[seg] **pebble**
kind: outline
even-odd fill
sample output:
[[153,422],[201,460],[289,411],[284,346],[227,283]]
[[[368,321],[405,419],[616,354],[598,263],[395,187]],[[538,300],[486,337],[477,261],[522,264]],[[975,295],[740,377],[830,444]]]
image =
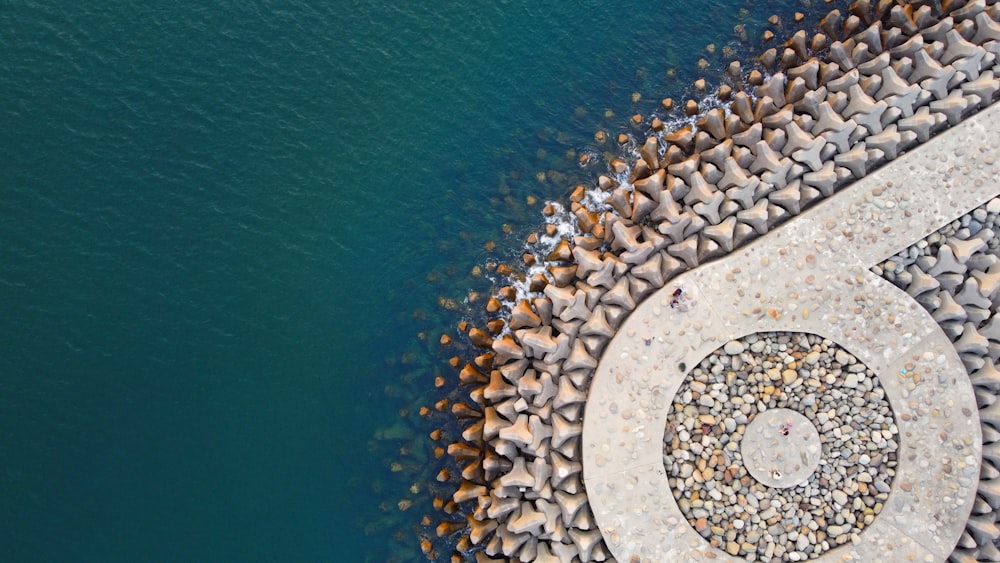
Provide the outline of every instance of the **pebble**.
[[735,340],[726,343],[724,347],[724,352],[728,355],[732,356],[740,354],[744,351],[745,347],[741,341]]
[[791,369],[786,369],[781,372],[781,376],[783,383],[787,385],[792,383],[798,378],[798,374],[795,370]]
[[851,356],[845,351],[841,349],[836,351],[835,357],[836,361],[843,366],[848,364],[851,360]]

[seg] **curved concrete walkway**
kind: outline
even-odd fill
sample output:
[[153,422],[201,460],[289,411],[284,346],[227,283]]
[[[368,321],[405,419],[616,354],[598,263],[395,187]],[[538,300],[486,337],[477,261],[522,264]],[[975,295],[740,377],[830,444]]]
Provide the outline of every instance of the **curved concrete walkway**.
[[[663,464],[663,434],[672,399],[684,379],[680,364],[692,366],[729,340],[762,331],[810,332],[838,342],[877,373],[894,410],[900,434],[899,462],[889,499],[874,523],[851,544],[827,552],[815,561],[946,561],[965,526],[977,492],[982,444],[976,400],[963,365],[950,341],[926,311],[902,291],[869,272],[869,268],[1000,193],[1000,107],[994,105],[847,188],[749,246],[678,277],[643,302],[624,323],[601,358],[588,394],[583,431],[583,460],[588,500],[609,548],[619,561],[682,561],[693,560],[742,561],[710,546],[686,521],[672,495]],[[686,291],[686,309],[670,308],[671,294],[680,286]],[[954,469],[949,475],[942,467],[949,461]]]

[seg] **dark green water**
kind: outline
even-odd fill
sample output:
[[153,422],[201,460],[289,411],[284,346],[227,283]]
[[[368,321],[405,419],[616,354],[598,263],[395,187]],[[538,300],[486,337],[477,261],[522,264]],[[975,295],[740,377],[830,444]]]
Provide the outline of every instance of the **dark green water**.
[[[465,314],[437,304],[489,286],[468,272],[488,259],[516,257],[522,238],[541,218],[525,197],[560,198],[602,170],[576,166],[576,153],[608,150],[593,143],[594,130],[627,131],[627,115],[651,114],[662,96],[683,97],[702,55],[713,63],[706,76],[719,78],[722,45],[734,44],[733,25],[743,22],[752,38],[775,6],[746,0],[578,2],[302,2],[298,1],[48,2],[0,1],[0,338],[0,559],[12,561],[335,561],[417,559],[418,522],[429,510],[429,482],[439,469],[425,437],[437,420],[420,420],[415,409],[443,396],[432,384],[435,374],[451,375],[436,340]],[[482,250],[487,240],[497,240],[496,252]]]

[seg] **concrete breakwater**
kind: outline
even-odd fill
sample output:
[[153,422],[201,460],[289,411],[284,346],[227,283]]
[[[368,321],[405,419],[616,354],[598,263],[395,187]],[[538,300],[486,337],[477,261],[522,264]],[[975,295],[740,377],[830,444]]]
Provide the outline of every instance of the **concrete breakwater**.
[[[677,276],[633,311],[606,349],[592,379],[584,418],[583,461],[589,505],[608,545],[618,559],[695,560],[714,557],[725,562],[752,559],[843,561],[942,561],[955,556],[954,547],[971,521],[970,512],[990,481],[979,481],[986,431],[980,428],[977,401],[965,363],[967,355],[913,297],[874,275],[870,268],[998,193],[1000,146],[994,142],[1000,129],[993,106],[844,189],[773,233],[724,257]],[[740,539],[737,527],[720,526],[725,551],[704,540],[685,519],[655,450],[673,419],[668,409],[686,375],[682,364],[693,365],[722,345],[746,365],[756,361],[731,340],[763,332],[808,333],[840,345],[870,370],[852,374],[849,355],[822,368],[822,346],[817,363],[771,353],[763,361],[785,365],[763,389],[751,370],[733,369],[733,384],[719,389],[705,413],[711,415],[716,402],[736,402],[731,394],[747,386],[740,400],[754,400],[758,413],[775,397],[822,429],[821,412],[834,421],[834,437],[866,432],[867,467],[853,444],[844,443],[823,452],[821,460],[836,465],[837,458],[858,456],[858,462],[826,478],[822,467],[803,482],[802,499],[808,498],[810,521],[785,499],[753,490],[753,481],[721,489],[723,501],[746,495],[744,527],[756,540]],[[881,394],[874,387],[864,396],[834,400],[837,409],[807,404],[812,394],[819,403],[824,385],[853,388],[876,377],[894,414],[887,429],[873,411]],[[872,460],[892,456],[896,450],[892,481],[880,484]],[[721,464],[731,474],[758,461],[734,456]],[[759,430],[750,410],[742,444]],[[867,498],[853,497],[870,478],[877,492]],[[677,287],[685,288],[683,308],[669,306]],[[875,415],[876,429],[863,430],[870,415]],[[727,505],[712,498],[712,512]],[[755,497],[762,510],[756,511],[748,495]],[[975,151],[966,148],[982,138]]]
[[[570,206],[581,233],[558,243],[549,255],[546,275],[534,278],[527,294],[498,296],[508,301],[510,313],[485,330],[471,329],[468,337],[485,352],[462,369],[461,379],[474,386],[462,415],[470,421],[460,441],[447,449],[465,468],[453,501],[467,507],[469,544],[482,546],[476,557],[527,560],[603,560],[620,555],[609,546],[591,507],[583,472],[583,416],[594,372],[612,337],[641,302],[680,274],[732,252],[887,162],[992,103],[1000,89],[997,60],[1000,51],[1000,4],[980,2],[856,2],[847,16],[834,11],[821,22],[822,33],[808,42],[804,31],[792,37],[781,52],[770,50],[760,59],[766,72],[733,70],[735,93],[726,107],[713,109],[682,130],[656,131],[637,148],[634,162],[601,177],[596,187],[606,198],[589,197],[586,186],[576,189]],[[991,486],[981,489],[968,530],[958,540],[957,561],[993,554],[993,542],[1000,533],[993,521],[1000,497]],[[902,271],[910,274],[907,291],[931,304],[929,274],[917,275],[919,256]],[[970,324],[992,311],[995,293],[981,293]],[[980,376],[981,407],[996,389],[989,369]],[[932,296],[944,304],[951,327],[960,316],[939,292]],[[992,349],[980,339],[961,358]],[[754,544],[742,556],[766,559]],[[908,278],[883,265],[899,284]],[[804,559],[816,552],[803,545]]]

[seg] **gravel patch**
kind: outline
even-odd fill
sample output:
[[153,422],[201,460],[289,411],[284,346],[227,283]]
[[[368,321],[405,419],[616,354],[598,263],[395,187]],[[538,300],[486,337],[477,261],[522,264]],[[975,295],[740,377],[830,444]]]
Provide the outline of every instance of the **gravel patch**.
[[[840,545],[859,540],[858,535],[873,522],[888,497],[897,462],[898,432],[890,405],[876,375],[850,353],[829,340],[803,333],[760,333],[724,345],[689,372],[676,397],[668,419],[664,441],[664,463],[675,499],[691,526],[717,548],[752,561],[799,561],[814,558]],[[755,479],[748,470],[740,447],[749,426],[762,413],[776,409],[788,409],[805,417],[815,427],[823,451],[818,466],[801,484],[785,488],[771,487]],[[773,448],[782,448],[780,440],[785,428],[780,428]]]

